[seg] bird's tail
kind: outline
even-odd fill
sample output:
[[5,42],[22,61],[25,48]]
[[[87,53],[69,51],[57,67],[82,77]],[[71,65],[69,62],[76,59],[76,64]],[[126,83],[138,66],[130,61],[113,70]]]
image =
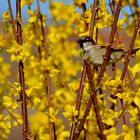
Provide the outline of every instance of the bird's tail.
[[133,49],[131,53],[131,55],[135,55],[138,50],[139,52],[140,48],[135,48],[137,49]]

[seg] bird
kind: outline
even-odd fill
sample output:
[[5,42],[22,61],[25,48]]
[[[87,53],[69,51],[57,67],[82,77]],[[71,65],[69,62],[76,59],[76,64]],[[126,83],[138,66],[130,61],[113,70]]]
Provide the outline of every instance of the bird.
[[[103,64],[105,53],[106,55],[107,46],[98,44],[94,43],[96,42],[91,38],[93,37],[87,36],[82,36],[76,41],[79,43],[81,50],[82,48],[83,54],[83,58],[85,59],[90,58],[91,62],[96,66],[101,66]],[[124,51],[123,49],[119,49],[111,48],[110,53],[109,60],[108,58],[107,65],[112,64],[120,60],[125,57],[128,52]],[[136,53],[140,48],[139,48],[132,50],[131,55],[136,54]]]

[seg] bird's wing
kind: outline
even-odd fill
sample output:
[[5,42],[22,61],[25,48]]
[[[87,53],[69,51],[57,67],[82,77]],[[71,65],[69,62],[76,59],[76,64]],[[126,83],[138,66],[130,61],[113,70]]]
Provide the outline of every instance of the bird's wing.
[[104,48],[107,49],[107,46],[99,44],[95,44],[96,47]]
[[119,49],[111,48],[111,52],[124,52],[124,49]]

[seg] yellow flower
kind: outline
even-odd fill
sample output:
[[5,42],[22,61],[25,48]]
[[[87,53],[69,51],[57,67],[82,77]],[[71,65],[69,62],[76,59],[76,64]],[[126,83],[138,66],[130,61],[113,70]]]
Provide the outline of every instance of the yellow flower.
[[81,6],[81,4],[83,4],[87,2],[87,0],[74,0],[75,5]]

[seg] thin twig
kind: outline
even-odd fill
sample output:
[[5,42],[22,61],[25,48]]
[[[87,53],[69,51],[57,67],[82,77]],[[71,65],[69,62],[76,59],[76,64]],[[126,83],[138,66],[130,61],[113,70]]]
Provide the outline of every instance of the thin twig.
[[[24,140],[28,140],[29,133],[28,122],[27,104],[26,98],[25,83],[24,70],[24,66],[22,61],[20,59],[19,66],[19,78],[21,86],[21,90],[20,94],[22,95],[20,95],[22,103],[21,102],[22,108],[23,124],[23,138]],[[17,38],[16,40],[19,45],[22,45],[22,31],[21,24],[19,20],[21,20],[21,0],[16,0],[16,18],[18,19],[17,22]]]
[[[96,29],[96,33],[95,40],[97,44],[98,38],[98,26]],[[94,12],[96,12],[96,17],[94,18],[98,19],[98,10]],[[96,10],[98,6],[99,9],[99,0],[97,0],[97,3]],[[95,23],[94,23],[90,26],[94,27]],[[93,36],[92,33],[91,35]],[[91,30],[92,30],[92,29],[91,28]],[[94,29],[93,28],[93,30],[94,30]]]
[[[32,24],[33,31],[37,38],[39,38],[39,37],[36,30],[36,26],[34,22]],[[38,47],[39,58],[41,61],[42,57],[41,50],[41,46],[40,45],[36,46]],[[28,6],[28,9],[31,10],[30,6]]]
[[98,102],[97,95],[95,93],[95,89],[93,79],[93,73],[90,66],[89,60],[88,59],[84,61],[86,66],[86,70],[90,86],[91,92],[91,94],[87,104],[86,109],[82,118],[80,121],[80,123],[74,135],[72,140],[77,140],[80,134],[83,129],[84,124],[88,115],[90,111],[90,109],[92,105],[92,102],[94,106],[94,110],[96,115],[97,122],[99,129],[100,133],[99,135],[102,140],[106,140],[106,138],[104,134],[103,133],[104,129],[104,125],[101,118],[99,105]]
[[123,81],[125,76],[125,75],[129,62],[130,61],[133,48],[134,44],[137,34],[138,30],[140,26],[140,13],[138,13],[138,21],[135,26],[134,29],[133,35],[131,40],[129,48],[128,53],[125,60],[126,60],[124,64],[123,70],[122,73],[120,80]]
[[[92,16],[91,20],[90,31],[89,36],[91,36],[92,38],[93,35],[95,23],[96,19],[98,19],[98,14],[99,4],[99,0],[95,0],[97,1],[94,1],[94,5],[92,7]],[[95,41],[97,45],[98,37],[98,28],[96,28],[96,32]],[[102,92],[102,88],[99,88],[99,93],[100,95],[104,92]],[[97,73],[98,73],[98,67],[94,66]],[[103,100],[103,98],[100,99]],[[93,10],[94,9],[96,10]]]
[[117,23],[120,11],[121,10],[122,0],[119,0],[116,10],[114,17],[114,19],[111,32],[109,39],[109,41],[106,53],[104,57],[103,65],[102,65],[99,75],[98,76],[97,83],[99,86],[101,81],[106,68],[106,65],[108,61],[110,54],[111,46],[113,42],[114,37],[117,25]]
[[129,80],[129,84],[132,90],[133,89],[134,90],[133,80],[131,75],[130,74],[129,70],[127,68],[127,76]]
[[96,19],[96,15],[99,8],[98,5],[98,2],[99,4],[98,0],[95,0],[93,5],[92,8],[92,15],[90,25],[90,31],[89,36],[92,37],[93,35],[94,28]]
[[[86,13],[85,15],[86,9],[86,5],[87,4],[83,3],[81,5],[83,16],[86,20]],[[85,20],[85,28],[87,32],[88,29],[88,24]]]
[[[138,23],[135,25],[133,34],[130,44],[127,56],[126,55],[126,60],[124,64],[123,71],[122,69],[122,74],[120,79],[123,83],[123,81],[125,77],[125,73],[126,75],[128,65],[131,58],[131,54],[133,53],[131,53],[133,49],[134,44],[137,34],[138,30],[140,26],[140,13],[138,13]],[[121,101],[122,108],[123,106],[123,100],[119,100]],[[123,118],[125,124],[125,119],[123,116]]]
[[[135,25],[133,35],[131,39],[131,40],[128,52],[125,60],[126,60],[124,63],[124,65],[121,76],[120,81],[121,79],[122,83],[125,77],[125,73],[126,75],[128,65],[131,58],[131,56],[134,44],[137,34],[138,30],[140,26],[140,13],[138,13],[138,20],[136,24]],[[111,108],[114,109],[115,108],[115,104],[112,104]],[[114,96],[118,93],[118,90],[117,90]],[[119,87],[121,88],[121,84]]]
[[[109,4],[111,9],[112,15],[115,15],[115,2],[116,1],[112,0],[112,2],[109,0]],[[114,62],[112,65],[112,75],[113,79],[115,79],[116,71],[116,65]],[[119,39],[119,35],[117,27],[116,28],[115,37],[116,37],[118,41]],[[115,98],[114,94],[111,94],[111,98],[115,99]],[[125,124],[125,116],[123,116],[123,120]],[[123,110],[123,105],[121,100],[121,106]],[[114,43],[116,48],[116,41]],[[120,41],[119,40],[119,42],[120,42]],[[112,106],[111,107],[112,109]]]
[[128,103],[126,103],[126,104],[123,108],[120,114],[116,120],[114,124],[114,126],[115,128],[120,119],[124,114],[128,106]]
[[[93,73],[90,66],[89,60],[85,60],[84,62],[86,67],[86,71],[87,73],[90,86],[91,90],[91,95],[89,99],[87,104],[86,109],[82,118],[80,121],[80,123],[75,133],[74,134],[73,139],[71,140],[77,140],[80,134],[83,129],[83,126],[88,115],[91,107],[92,106],[92,102],[93,103],[96,116],[97,122],[99,129],[100,133],[99,135],[101,139],[105,140],[106,138],[104,134],[103,135],[104,125],[102,122],[102,120],[100,114],[100,109],[98,103],[97,97],[95,91],[93,79]],[[96,10],[94,11],[93,9],[93,11],[90,27],[90,34],[91,38],[93,36],[93,32],[95,23],[95,19],[96,13],[98,8],[97,7],[98,1],[96,0],[93,7],[95,8],[96,6]]]
[[14,21],[12,9],[10,0],[8,0],[8,5],[10,13],[11,20],[13,33],[14,35],[15,41],[17,38],[17,37],[15,25],[15,21]]
[[[77,121],[76,123],[75,119],[78,120],[78,118],[80,110],[82,96],[84,87],[83,81],[85,80],[86,74],[85,65],[83,65],[83,68],[81,77],[79,91],[77,93],[76,101],[76,105],[75,109],[78,111],[78,115],[75,117],[73,117],[74,122],[72,123],[70,135],[70,139],[72,140],[76,130]],[[82,5],[81,3],[82,13],[84,17],[85,19],[86,17],[85,13],[86,11],[86,5],[84,2]],[[84,23],[85,21],[85,27],[87,31],[88,29],[88,24],[85,20]]]
[[78,115],[79,114],[81,102],[83,90],[84,88],[84,83],[86,75],[85,66],[84,64],[83,69],[80,82],[80,86],[77,97],[76,104],[76,110],[78,111]]
[[81,121],[80,119],[80,124],[78,126],[77,130],[76,130],[74,135],[72,139],[73,140],[77,140],[80,134],[83,129],[84,124],[87,117],[89,113],[93,102],[92,101],[92,96],[90,96],[89,100],[88,100],[86,108],[83,116],[82,117]]
[[22,128],[23,127],[21,123],[20,125],[20,123],[17,119],[13,114],[13,113],[6,108],[6,110],[13,119],[17,122],[18,126],[20,126]]
[[48,57],[48,53],[46,51],[47,51],[46,40],[45,42],[46,38],[45,40],[46,35],[45,34],[45,30],[43,24],[43,17],[41,13],[40,8],[39,0],[35,0],[37,1],[37,6],[39,19],[41,24],[41,30],[43,39],[42,40],[42,45],[45,51],[46,58]]
[[[115,2],[116,1],[112,0],[112,2],[109,0],[109,4],[113,17],[115,14]],[[116,64],[114,62],[112,65],[112,78],[115,79],[116,71]],[[119,36],[118,31],[116,26],[116,31],[115,36],[118,40],[119,38]],[[114,43],[115,45],[114,44],[113,48],[116,48],[116,40]],[[112,95],[112,94],[111,93],[111,95]]]
[[85,130],[84,128],[84,140],[88,139],[86,138],[87,132],[86,128]]
[[106,138],[104,134],[103,133],[103,132],[105,128],[103,123],[102,120],[100,113],[100,109],[97,97],[95,90],[95,88],[93,80],[94,75],[90,65],[90,62],[87,60],[85,60],[86,69],[87,75],[89,81],[91,92],[92,100],[93,104],[96,117],[98,126],[99,128],[100,134],[99,135],[102,140],[105,140]]
[[[130,0],[126,0],[128,4],[131,14],[132,18],[133,17],[135,23],[136,21],[136,17],[135,19],[136,11],[133,12],[133,10],[129,1]],[[135,2],[135,6],[138,8],[137,2]]]
[[[115,121],[114,126],[115,128],[118,123],[120,119],[124,114],[129,105],[128,102],[124,105],[124,106],[120,114],[116,120]],[[138,107],[136,106],[134,102],[131,103],[131,104],[133,107],[137,107],[138,111],[138,116],[140,116],[140,111]],[[139,90],[137,89],[134,91],[137,92]]]
[[[22,62],[20,59],[19,66],[19,80],[21,85],[20,100],[22,101],[21,104],[22,111],[23,125],[23,139],[26,140],[27,140],[29,135],[28,120],[27,106],[26,99],[25,86],[24,71],[23,72],[24,67]],[[19,0],[16,1],[16,14],[17,20],[18,18],[17,23],[17,30],[16,32],[14,17],[13,19],[13,14],[11,5],[10,0],[8,0],[8,4],[10,12],[12,26],[14,37],[18,44],[22,45],[22,30],[20,22],[18,20],[21,20],[21,1]]]
[[[50,140],[54,139],[55,140],[57,139],[56,132],[55,122],[51,122],[50,109],[51,105],[52,107],[51,98],[51,89],[50,84],[51,86],[50,81],[50,77],[48,71],[45,71],[44,77],[45,75],[45,83],[46,91],[48,98],[48,107],[49,123],[49,138]],[[45,57],[43,58],[48,59],[48,51],[47,53],[48,48],[47,50],[46,39],[45,30],[43,24],[43,17],[41,13],[40,8],[39,0],[36,0],[37,4],[38,14],[41,25],[41,30],[43,38],[42,41],[42,45],[45,52]]]
[[81,76],[79,89],[77,93],[76,102],[76,106],[75,110],[77,111],[77,115],[72,117],[75,119],[73,119],[74,123],[73,121],[70,134],[70,139],[72,139],[75,132],[76,127],[78,119],[80,113],[80,109],[81,103],[83,92],[84,87],[84,83],[86,75],[85,65],[83,65],[83,68]]

